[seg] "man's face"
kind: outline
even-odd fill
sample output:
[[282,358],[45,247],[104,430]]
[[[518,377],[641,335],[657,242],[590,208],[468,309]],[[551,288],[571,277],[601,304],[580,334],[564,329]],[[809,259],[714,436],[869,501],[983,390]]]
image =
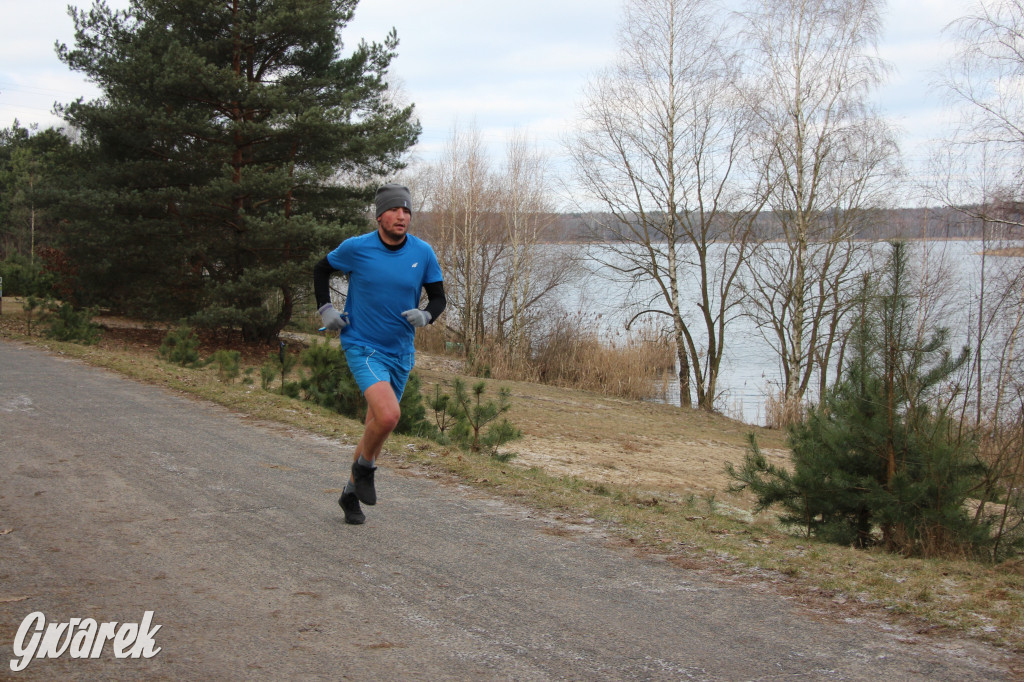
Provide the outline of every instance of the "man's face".
[[398,207],[387,210],[377,218],[379,228],[378,231],[383,241],[386,243],[394,245],[400,244],[405,237],[411,221],[411,213],[409,209],[402,207]]

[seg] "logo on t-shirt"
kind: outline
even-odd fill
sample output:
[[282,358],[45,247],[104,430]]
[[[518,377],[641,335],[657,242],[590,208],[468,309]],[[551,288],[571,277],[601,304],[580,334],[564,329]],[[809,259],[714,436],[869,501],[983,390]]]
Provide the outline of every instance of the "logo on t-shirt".
[[416,268],[418,266],[418,262],[414,262],[411,266],[412,268]]

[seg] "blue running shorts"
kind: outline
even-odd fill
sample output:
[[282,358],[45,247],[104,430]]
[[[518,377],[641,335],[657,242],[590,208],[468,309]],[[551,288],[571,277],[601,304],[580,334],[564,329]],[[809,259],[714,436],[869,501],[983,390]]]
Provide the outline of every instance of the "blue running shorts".
[[373,384],[383,381],[389,382],[393,389],[398,400],[402,397],[410,373],[414,366],[415,354],[407,354],[398,356],[387,354],[375,349],[363,346],[353,346],[344,348],[348,366],[361,392],[365,392]]

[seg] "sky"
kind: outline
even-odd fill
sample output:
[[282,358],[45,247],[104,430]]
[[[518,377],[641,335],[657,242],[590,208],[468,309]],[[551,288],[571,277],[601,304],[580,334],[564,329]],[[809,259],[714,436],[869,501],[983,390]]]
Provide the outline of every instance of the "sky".
[[[356,45],[360,38],[381,42],[393,26],[401,40],[391,73],[406,100],[413,102],[424,129],[415,155],[426,161],[434,159],[455,127],[479,129],[493,162],[500,163],[509,134],[521,132],[554,157],[556,167],[562,154],[560,139],[571,129],[586,81],[614,60],[622,0],[520,0],[516,2],[475,0],[360,0],[353,22],[341,32],[347,47]],[[911,166],[924,162],[926,141],[942,133],[942,99],[932,85],[950,46],[941,29],[970,8],[970,0],[890,0],[884,13],[880,54],[893,67],[887,85],[877,93],[877,102],[886,117],[902,130],[903,151]],[[16,118],[23,127],[37,122],[43,128],[61,122],[51,113],[54,102],[96,97],[99,92],[78,73],[71,72],[55,57],[54,42],[73,43],[73,24],[65,9],[69,4],[87,9],[89,0],[0,0],[0,128],[9,127]],[[129,0],[107,0],[112,8],[126,8]]]

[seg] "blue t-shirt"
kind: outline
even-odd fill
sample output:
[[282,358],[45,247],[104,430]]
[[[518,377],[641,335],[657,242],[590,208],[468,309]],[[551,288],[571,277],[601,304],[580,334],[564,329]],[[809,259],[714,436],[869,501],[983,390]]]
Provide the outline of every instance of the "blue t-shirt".
[[410,234],[401,248],[397,250],[387,249],[376,231],[347,239],[327,255],[327,259],[331,266],[350,277],[345,308],[350,323],[340,334],[343,346],[364,345],[395,356],[414,353],[414,328],[400,313],[418,307],[422,289],[424,284],[442,281],[442,274],[435,253],[428,243]]

